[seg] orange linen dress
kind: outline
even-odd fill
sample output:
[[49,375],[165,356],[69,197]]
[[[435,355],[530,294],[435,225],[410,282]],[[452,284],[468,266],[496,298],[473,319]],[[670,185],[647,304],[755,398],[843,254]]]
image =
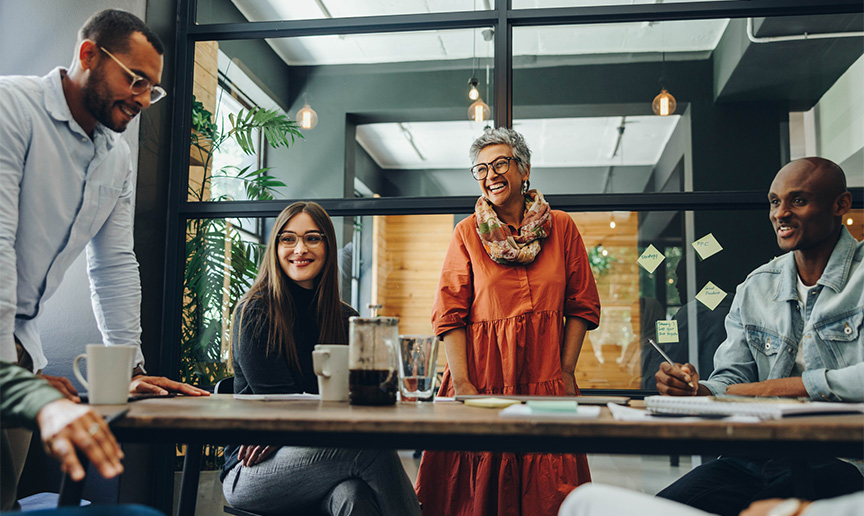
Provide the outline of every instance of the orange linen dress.
[[[541,241],[541,251],[530,265],[503,265],[493,262],[484,249],[476,230],[475,215],[468,217],[456,226],[443,266],[432,317],[435,334],[439,335],[453,329],[466,327],[467,369],[472,384],[483,394],[565,395],[560,358],[564,332],[564,317],[579,317],[587,321],[589,329],[598,327],[600,311],[599,298],[580,233],[571,218],[564,212],[552,210],[552,233]],[[415,487],[425,516],[553,516],[566,496],[576,486],[591,481],[586,455],[426,451],[423,455]],[[438,395],[454,396],[454,389],[448,367]]]

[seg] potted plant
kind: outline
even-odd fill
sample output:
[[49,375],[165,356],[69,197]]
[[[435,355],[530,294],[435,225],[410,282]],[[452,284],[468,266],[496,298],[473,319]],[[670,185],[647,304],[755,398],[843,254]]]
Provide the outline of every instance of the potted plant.
[[[187,220],[186,262],[182,316],[180,381],[198,385],[210,385],[230,374],[227,345],[229,341],[230,319],[238,300],[248,290],[256,275],[263,244],[242,238],[242,223],[221,219],[200,218]],[[286,185],[268,174],[270,167],[262,168],[227,166],[211,171],[213,158],[228,141],[235,141],[246,155],[255,155],[254,136],[261,130],[269,146],[287,148],[302,136],[295,122],[275,110],[252,108],[229,116],[231,128],[220,128],[213,120],[212,114],[193,96],[191,148],[192,163],[198,172],[197,177],[189,176],[189,201],[219,201],[232,200],[226,195],[211,197],[212,179],[241,182],[247,200],[266,200],[274,198],[275,189]]]

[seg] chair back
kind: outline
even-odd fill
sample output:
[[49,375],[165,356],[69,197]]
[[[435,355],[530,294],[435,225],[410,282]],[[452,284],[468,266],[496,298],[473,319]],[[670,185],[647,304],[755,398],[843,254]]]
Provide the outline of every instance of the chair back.
[[214,394],[234,394],[234,376],[224,378],[218,381],[214,387]]

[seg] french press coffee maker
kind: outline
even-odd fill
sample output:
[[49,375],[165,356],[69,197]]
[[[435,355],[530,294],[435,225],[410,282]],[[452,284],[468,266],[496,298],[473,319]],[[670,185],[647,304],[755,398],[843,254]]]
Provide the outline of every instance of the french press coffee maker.
[[377,311],[382,305],[368,305],[372,312],[372,318],[353,317],[349,318],[349,403],[357,405],[387,405],[396,403],[396,393],[398,389],[397,360],[398,330],[398,317],[376,317]]

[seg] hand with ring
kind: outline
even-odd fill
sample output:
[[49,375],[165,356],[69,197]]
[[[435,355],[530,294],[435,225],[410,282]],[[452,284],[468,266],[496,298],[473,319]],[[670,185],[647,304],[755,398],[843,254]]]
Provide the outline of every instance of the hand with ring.
[[76,481],[83,479],[85,472],[76,455],[76,448],[82,451],[104,478],[111,478],[123,472],[121,461],[124,455],[111,431],[101,416],[88,406],[75,403],[66,399],[60,399],[44,405],[37,415],[37,421],[45,448],[48,454],[61,462],[63,471]]

